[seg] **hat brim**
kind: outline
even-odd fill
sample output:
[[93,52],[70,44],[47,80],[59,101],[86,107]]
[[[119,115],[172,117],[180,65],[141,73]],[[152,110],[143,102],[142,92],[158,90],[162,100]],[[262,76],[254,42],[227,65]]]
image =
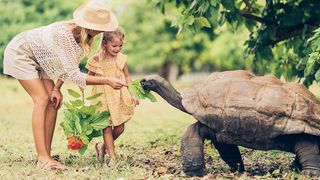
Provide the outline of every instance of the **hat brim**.
[[87,21],[83,19],[82,11],[80,10],[76,10],[73,14],[73,18],[75,23],[81,27],[94,30],[101,31],[113,31],[117,29],[119,25],[118,21],[114,13],[110,12],[110,21],[106,24],[100,25],[93,23],[87,22]]

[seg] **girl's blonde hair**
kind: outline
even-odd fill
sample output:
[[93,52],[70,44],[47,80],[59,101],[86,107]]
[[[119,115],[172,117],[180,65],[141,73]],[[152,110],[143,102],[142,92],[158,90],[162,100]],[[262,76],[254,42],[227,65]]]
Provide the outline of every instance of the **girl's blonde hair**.
[[121,27],[119,27],[114,31],[110,31],[104,32],[102,37],[101,46],[99,53],[99,60],[103,59],[105,55],[106,51],[106,48],[105,50],[104,44],[111,40],[113,38],[111,37],[116,37],[120,39],[123,43],[124,39],[124,36],[125,38],[124,32]]
[[93,37],[89,35],[90,30],[85,28],[83,28],[81,27],[80,33],[81,39],[80,37],[81,41],[81,46],[84,51],[85,55],[86,54],[90,53],[93,41]]
[[[125,36],[124,33],[124,32],[121,27],[119,27],[114,31],[108,31],[103,33],[103,36],[102,41],[108,41],[114,36],[118,37],[121,41],[123,41]],[[103,45],[103,42],[102,43]]]

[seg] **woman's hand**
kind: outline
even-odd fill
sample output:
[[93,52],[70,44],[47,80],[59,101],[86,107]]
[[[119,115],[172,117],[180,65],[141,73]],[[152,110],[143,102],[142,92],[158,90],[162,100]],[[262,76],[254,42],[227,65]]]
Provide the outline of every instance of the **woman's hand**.
[[110,86],[115,89],[121,89],[124,85],[125,87],[129,86],[125,83],[121,82],[121,80],[117,78],[111,77],[110,76],[107,80],[107,85],[111,85]]
[[61,92],[59,92],[61,91],[57,89],[53,89],[51,95],[50,101],[53,103],[56,110],[60,108],[62,104],[63,96]]

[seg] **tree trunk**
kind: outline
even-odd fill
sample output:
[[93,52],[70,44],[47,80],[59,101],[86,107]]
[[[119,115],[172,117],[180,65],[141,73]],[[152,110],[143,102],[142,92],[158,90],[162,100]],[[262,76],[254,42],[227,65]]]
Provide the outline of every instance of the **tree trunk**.
[[167,81],[171,82],[176,80],[177,78],[178,72],[178,68],[176,64],[171,60],[169,60],[165,62],[162,66],[159,73],[160,75],[161,76],[167,80]]

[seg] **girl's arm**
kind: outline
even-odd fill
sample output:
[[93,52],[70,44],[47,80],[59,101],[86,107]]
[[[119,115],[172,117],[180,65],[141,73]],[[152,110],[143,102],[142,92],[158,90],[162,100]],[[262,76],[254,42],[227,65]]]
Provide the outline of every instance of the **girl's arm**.
[[[132,80],[129,73],[127,63],[125,63],[123,70],[125,76],[126,82],[127,84],[131,84]],[[139,105],[139,100],[138,100],[132,96],[131,95],[132,102],[135,106],[138,105]]]
[[123,70],[125,76],[126,82],[127,84],[131,84],[132,80],[130,76],[128,68],[127,63],[125,63]]
[[[96,76],[96,73],[89,70],[88,75],[86,77],[86,84],[89,85],[109,85],[114,88],[116,89],[120,89],[123,86],[127,86],[127,84],[120,81],[120,79],[112,77],[106,77]],[[98,61],[98,57],[97,55],[93,57],[93,60]]]

